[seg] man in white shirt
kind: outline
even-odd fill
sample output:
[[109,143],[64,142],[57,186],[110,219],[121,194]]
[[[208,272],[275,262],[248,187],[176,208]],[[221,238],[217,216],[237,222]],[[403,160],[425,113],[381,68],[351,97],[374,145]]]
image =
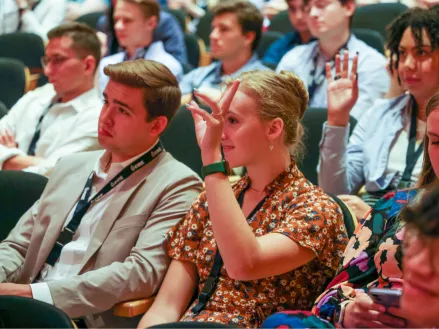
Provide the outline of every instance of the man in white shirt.
[[106,151],[86,152],[72,155],[61,159],[55,168],[39,201],[23,215],[14,229],[0,245],[0,283],[0,295],[18,295],[37,299],[53,304],[64,311],[72,318],[84,317],[88,326],[117,328],[137,326],[139,318],[126,319],[113,316],[111,309],[118,302],[152,296],[157,292],[170,262],[164,246],[164,233],[186,214],[193,201],[202,189],[202,183],[196,174],[165,151],[158,139],[179,107],[181,95],[177,80],[164,65],[154,61],[139,59],[105,67],[105,73],[111,78],[104,92],[105,101],[99,120],[99,141]]
[[0,121],[0,170],[23,170],[48,175],[58,159],[63,156],[77,152],[91,150],[95,150],[100,148],[97,138],[97,127],[100,110],[102,103],[94,87],[94,75],[100,59],[100,44],[93,30],[84,24],[76,23],[69,23],[53,29],[48,34],[49,40],[43,60],[45,73],[50,81],[46,85],[24,95]]
[[0,34],[4,34],[19,31],[33,33],[39,35],[47,43],[47,35],[48,31],[62,23],[65,17],[67,1],[65,0],[0,0]]
[[125,49],[125,51],[103,58],[99,68],[99,93],[101,94],[109,80],[103,71],[105,66],[109,64],[114,64],[129,60],[138,59],[142,58],[157,61],[167,66],[179,81],[182,77],[183,71],[182,65],[173,56],[166,52],[161,41],[157,41],[153,42],[153,33],[158,23],[160,15],[160,8],[158,4],[155,0],[117,0],[114,11],[114,28],[119,45]]
[[390,77],[386,69],[387,60],[382,54],[355,37],[350,28],[352,16],[355,10],[355,0],[305,0],[304,4],[308,15],[308,26],[311,33],[318,40],[294,48],[283,56],[276,70],[278,73],[282,70],[290,71],[298,75],[308,87],[310,107],[327,107],[327,82],[325,74],[325,66],[328,61],[335,72],[335,56],[343,50],[349,50],[349,66],[351,67],[355,54],[359,54],[358,66],[357,71],[358,75],[359,97],[357,102],[351,113],[357,120],[370,108],[375,100],[384,96],[389,89]]

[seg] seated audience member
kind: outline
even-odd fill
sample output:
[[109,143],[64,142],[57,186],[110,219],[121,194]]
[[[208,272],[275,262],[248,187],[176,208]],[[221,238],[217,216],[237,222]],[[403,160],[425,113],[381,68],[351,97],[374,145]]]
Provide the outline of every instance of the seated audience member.
[[357,119],[369,110],[374,101],[384,95],[389,87],[390,78],[386,70],[386,61],[385,57],[362,41],[358,40],[350,31],[350,26],[355,7],[355,0],[330,0],[326,1],[316,0],[304,0],[305,7],[308,14],[308,26],[311,33],[318,40],[305,45],[296,47],[284,56],[277,67],[277,71],[286,70],[294,72],[307,84],[310,97],[309,107],[327,107],[327,81],[325,75],[325,65],[329,61],[333,72],[335,65],[335,55],[347,49],[349,53],[349,62],[352,66],[354,54],[359,53],[358,72],[359,98],[355,106],[349,114]]
[[46,43],[48,39],[47,34],[51,29],[56,27],[62,23],[64,19],[66,11],[66,0],[1,0],[0,11],[0,34],[4,34],[19,31],[33,33],[39,35]]
[[437,183],[430,190],[422,195],[418,203],[407,207],[401,212],[401,218],[406,222],[406,228],[404,236],[404,246],[403,269],[404,281],[400,312],[406,317],[409,322],[411,327],[424,328],[435,328],[439,327],[439,254],[439,187]]
[[184,76],[180,84],[183,96],[182,103],[188,103],[192,98],[193,89],[198,89],[217,99],[220,94],[220,85],[226,77],[236,77],[243,72],[254,70],[268,70],[260,61],[255,51],[262,33],[262,16],[258,9],[248,1],[232,0],[227,0],[219,3],[212,11],[213,14],[212,29],[210,36],[211,53],[212,57],[218,60],[206,67],[201,67],[194,70]]
[[[378,201],[370,212],[360,222],[344,253],[337,276],[332,280],[327,289],[315,302],[312,313],[317,316],[307,317],[299,312],[289,311],[270,316],[264,323],[263,328],[282,328],[298,325],[297,319],[303,320],[304,318],[317,327],[322,319],[328,320],[339,328],[379,328],[388,327],[399,328],[403,327],[412,328],[414,323],[421,323],[417,321],[410,322],[412,317],[418,317],[422,315],[421,310],[417,309],[408,313],[404,310],[390,310],[372,300],[367,291],[373,287],[392,289],[402,289],[406,287],[405,267],[407,263],[402,261],[406,236],[404,236],[405,227],[401,211],[405,205],[414,201],[427,188],[436,182],[439,175],[439,151],[435,144],[438,140],[439,132],[439,94],[435,94],[426,107],[427,125],[427,131],[423,141],[428,147],[424,155],[424,162],[421,176],[416,189],[407,189],[391,192]],[[327,322],[323,321],[322,326],[327,327]],[[403,300],[401,307],[405,308]],[[417,297],[414,301],[420,301]]]
[[296,46],[307,43],[312,38],[307,24],[307,14],[304,10],[303,5],[303,0],[287,0],[288,8],[288,14],[290,22],[294,29],[294,31],[287,33],[280,39],[274,42],[268,49],[262,59],[263,63],[272,67],[277,65],[285,54]]
[[65,19],[72,21],[78,18],[87,14],[102,12],[102,13],[108,10],[110,4],[110,0],[67,0],[67,6],[66,15]]
[[95,150],[100,148],[97,138],[97,126],[100,108],[102,104],[94,87],[94,77],[100,58],[100,44],[93,30],[84,24],[76,23],[69,23],[52,29],[48,34],[49,40],[45,52],[45,56],[42,60],[44,67],[44,72],[48,78],[49,83],[24,95],[0,121],[0,169],[5,170],[23,170],[48,175],[60,157],[82,151]]
[[[257,328],[268,315],[285,308],[310,309],[314,300],[334,274],[347,241],[347,236],[342,214],[337,204],[319,188],[310,184],[296,166],[295,157],[289,154],[289,148],[296,149],[301,144],[302,128],[300,121],[306,109],[308,98],[306,88],[300,79],[290,72],[252,71],[240,75],[238,80],[228,83],[220,105],[205,94],[195,93],[212,108],[212,114],[202,110],[193,101],[188,107],[194,118],[197,136],[202,155],[206,190],[194,203],[190,211],[168,234],[168,253],[173,259],[154,303],[138,326],[142,328],[161,323],[176,321],[192,321],[215,322],[242,327]],[[230,167],[247,167],[247,174],[232,188],[226,175]],[[203,295],[188,306],[198,288]],[[222,160],[221,145],[226,159]]]
[[361,199],[356,196],[340,196],[352,208],[360,219],[374,203],[389,190],[411,187],[418,181],[421,171],[424,145],[422,141],[425,131],[425,110],[427,102],[439,89],[439,37],[436,32],[439,28],[439,16],[437,12],[414,8],[403,14],[392,23],[389,29],[389,41],[388,45],[392,58],[398,58],[395,64],[401,83],[407,87],[408,93],[392,99],[382,99],[375,102],[370,111],[359,120],[348,142],[349,126],[349,114],[355,106],[358,89],[357,82],[361,84],[361,75],[356,81],[354,74],[347,78],[347,68],[337,73],[342,78],[328,84],[328,119],[323,128],[323,137],[320,147],[319,184],[326,192],[336,194],[356,194],[364,184],[366,192]]
[[54,170],[40,200],[24,214],[8,237],[0,245],[0,282],[10,282],[0,284],[0,295],[20,295],[44,301],[57,306],[73,318],[84,317],[88,326],[117,328],[134,326],[138,320],[113,317],[111,309],[117,302],[151,296],[158,290],[170,261],[163,244],[166,231],[186,214],[191,204],[203,187],[197,175],[166,152],[158,140],[179,106],[181,94],[176,79],[164,65],[154,61],[137,60],[107,66],[104,72],[111,78],[104,92],[105,101],[99,120],[99,142],[105,150],[77,154],[61,159]]
[[135,59],[145,59],[158,61],[168,67],[178,80],[182,77],[182,66],[173,56],[166,52],[161,41],[153,41],[153,33],[158,23],[160,15],[160,8],[155,0],[118,0],[115,6],[114,13],[114,28],[118,42],[125,50],[102,59],[98,72],[99,76],[99,94],[101,95],[109,79],[104,73],[104,67],[110,64],[114,64]]
[[[165,51],[171,55],[183,64],[187,63],[187,53],[184,35],[180,25],[174,16],[166,11],[160,10],[160,15],[158,24],[153,33],[153,42],[158,41],[162,41]],[[112,55],[121,51],[118,41],[115,34],[113,13],[114,15],[114,6],[112,3],[108,15],[101,17],[98,23],[98,30],[106,34],[107,38],[108,52],[104,55]]]

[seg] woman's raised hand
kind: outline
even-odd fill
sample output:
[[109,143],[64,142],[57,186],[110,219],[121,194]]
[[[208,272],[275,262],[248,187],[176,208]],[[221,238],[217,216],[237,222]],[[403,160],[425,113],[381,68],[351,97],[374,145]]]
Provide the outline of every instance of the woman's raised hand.
[[206,94],[196,91],[195,90],[195,95],[211,108],[212,112],[211,114],[199,107],[197,103],[193,100],[190,104],[186,104],[187,109],[191,111],[194,121],[197,140],[201,150],[203,164],[206,165],[216,162],[221,161],[221,139],[225,116],[227,115],[231,103],[240,85],[240,80],[235,80],[231,85],[222,95],[218,103]]
[[349,58],[348,51],[344,51],[343,59],[343,63],[341,63],[341,56],[337,54],[335,60],[335,74],[334,78],[332,77],[331,66],[328,62],[326,65],[327,91],[328,105],[328,125],[333,126],[347,126],[349,119],[349,114],[358,99],[358,81],[357,76],[358,54],[354,56],[351,72],[349,74]]

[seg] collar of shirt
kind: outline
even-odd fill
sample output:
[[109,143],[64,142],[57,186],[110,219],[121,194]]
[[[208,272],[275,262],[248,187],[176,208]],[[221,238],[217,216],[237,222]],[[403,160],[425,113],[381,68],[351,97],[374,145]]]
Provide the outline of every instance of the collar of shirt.
[[133,157],[123,162],[117,163],[112,162],[108,168],[107,173],[105,170],[111,158],[111,152],[107,151],[108,150],[104,151],[97,161],[94,168],[94,172],[96,176],[100,179],[107,180],[111,179],[117,175],[120,171],[129,165],[134,161],[151,150],[156,144],[157,144],[158,140],[154,145],[144,152]]
[[[349,59],[353,59],[355,55],[355,50],[358,48],[354,45],[358,39],[351,33],[348,40],[346,44],[342,46],[339,50],[344,49],[350,50],[349,53]],[[314,49],[312,53],[312,57],[310,58],[314,58],[314,57],[318,58],[317,63],[321,63],[322,58],[324,63],[331,61],[331,62],[335,59],[335,55],[333,58],[329,58],[320,51],[319,42],[317,41],[316,40]]]
[[213,83],[217,84],[221,84],[223,80],[227,77],[233,77],[231,78],[238,76],[242,73],[246,71],[248,71],[248,66],[252,64],[258,60],[258,58],[257,54],[253,54],[250,58],[240,69],[233,73],[229,75],[222,75],[222,65],[221,61],[216,62],[216,66],[214,69],[215,78],[213,82]]
[[50,101],[50,107],[55,106],[53,107],[60,108],[68,108],[68,107],[72,108],[79,113],[90,108],[90,104],[94,103],[95,100],[99,98],[96,88],[91,88],[90,90],[85,92],[77,97],[67,102],[63,103],[59,102],[60,97],[56,94],[53,89],[53,95]]
[[128,57],[128,54],[125,50],[124,53],[124,57],[123,61],[139,59],[143,59],[145,56],[151,44],[147,45],[149,46],[144,47],[140,47],[136,49],[133,57],[131,58]]

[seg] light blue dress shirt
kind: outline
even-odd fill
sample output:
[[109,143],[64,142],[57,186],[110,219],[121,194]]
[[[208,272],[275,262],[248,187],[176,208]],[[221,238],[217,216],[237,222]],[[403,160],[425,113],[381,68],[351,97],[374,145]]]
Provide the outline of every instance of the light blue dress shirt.
[[358,122],[349,139],[349,127],[335,127],[324,124],[320,149],[320,160],[318,168],[319,174],[319,186],[328,193],[339,194],[355,194],[364,184],[367,192],[375,192],[384,190],[390,186],[397,173],[387,171],[388,160],[391,148],[399,133],[404,128],[404,121],[410,101],[410,95],[404,95],[391,99],[378,99],[370,110]]
[[263,65],[255,53],[244,66],[243,66],[237,71],[230,75],[221,75],[221,62],[219,61],[213,63],[208,66],[195,69],[190,72],[184,76],[180,84],[180,88],[183,95],[192,93],[194,88],[208,88],[219,89],[222,82],[227,78],[233,78],[237,77],[242,73],[247,71],[258,70],[268,70],[270,69]]
[[[347,42],[347,48],[349,51],[349,70],[351,69],[353,58],[358,51],[359,57],[357,71],[358,75],[359,97],[354,107],[351,112],[351,115],[358,120],[372,105],[375,100],[383,97],[388,90],[390,82],[390,78],[385,66],[387,62],[386,58],[377,51],[352,35]],[[325,76],[325,65],[328,60],[320,51],[318,45],[318,41],[314,41],[305,45],[297,46],[287,53],[280,62],[276,70],[278,72],[285,70],[293,72],[301,78],[308,87],[312,85],[313,78],[321,83],[317,86],[313,95],[309,102],[309,107],[327,107],[327,82]],[[316,61],[316,69],[313,77],[312,72],[315,65]],[[333,74],[335,74],[335,69],[333,64]]]
[[[181,80],[183,73],[183,69],[181,64],[171,55],[165,51],[162,41],[158,41],[150,44],[150,45],[142,58],[149,60],[154,60],[165,65],[175,76],[179,82]],[[103,58],[100,62],[98,70],[99,78],[98,76],[99,84],[99,96],[102,97],[102,94],[109,80],[109,77],[105,75],[103,71],[105,66],[112,64],[116,64],[124,61],[125,55],[126,57],[126,52],[122,52],[109,56]],[[144,49],[139,49],[140,51]]]

